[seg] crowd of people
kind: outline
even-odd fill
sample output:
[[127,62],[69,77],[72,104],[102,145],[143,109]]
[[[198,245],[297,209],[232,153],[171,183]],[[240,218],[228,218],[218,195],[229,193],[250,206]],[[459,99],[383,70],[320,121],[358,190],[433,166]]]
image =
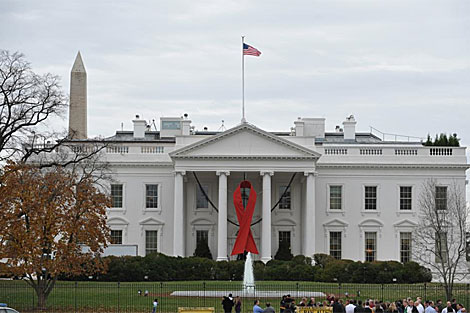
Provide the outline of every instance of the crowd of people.
[[296,304],[295,300],[290,297],[290,294],[282,297],[280,305],[280,313],[290,313],[295,312],[297,307],[331,307],[334,313],[466,313],[465,307],[455,299],[448,301],[444,304],[441,300],[434,301],[430,300],[423,301],[421,297],[417,297],[415,301],[411,298],[404,299],[393,302],[385,302],[371,299],[362,301],[348,298],[345,302],[341,299],[331,296],[321,302],[315,301],[315,298],[302,298],[300,302]]
[[[334,313],[466,313],[465,307],[454,299],[445,303],[438,299],[436,302],[429,300],[423,301],[421,297],[417,297],[415,301],[411,298],[399,300],[392,302],[387,302],[370,299],[364,301],[352,299],[343,300],[332,296],[327,297],[324,301],[316,301],[313,297],[309,299],[303,298],[298,302],[289,295],[284,295],[280,302],[280,313],[295,313],[299,307],[329,308]],[[242,300],[237,295],[234,299],[230,293],[227,297],[223,297],[222,304],[225,313],[231,313],[233,308],[235,308],[235,313],[241,313]],[[276,313],[270,302],[265,302],[265,309],[262,308],[259,300],[255,300],[253,306],[253,313]]]

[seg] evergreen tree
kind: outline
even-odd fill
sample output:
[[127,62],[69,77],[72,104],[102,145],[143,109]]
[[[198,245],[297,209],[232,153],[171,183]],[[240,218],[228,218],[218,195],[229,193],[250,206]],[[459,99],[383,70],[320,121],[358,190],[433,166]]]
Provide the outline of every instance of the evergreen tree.
[[193,255],[196,257],[198,257],[212,259],[212,255],[209,247],[208,246],[207,242],[203,240],[199,240],[197,244],[197,246]]
[[284,240],[279,243],[279,248],[274,258],[276,260],[282,260],[287,261],[292,260],[293,256],[289,244],[286,240]]
[[428,134],[427,137],[427,139],[425,143],[423,144],[426,146],[432,146],[433,144],[430,134]]

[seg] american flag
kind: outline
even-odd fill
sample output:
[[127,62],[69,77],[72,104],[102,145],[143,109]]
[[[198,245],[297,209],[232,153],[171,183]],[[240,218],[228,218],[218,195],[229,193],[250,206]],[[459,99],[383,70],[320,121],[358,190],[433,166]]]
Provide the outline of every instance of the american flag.
[[261,54],[261,52],[255,48],[249,45],[245,44],[243,44],[243,55],[260,56]]

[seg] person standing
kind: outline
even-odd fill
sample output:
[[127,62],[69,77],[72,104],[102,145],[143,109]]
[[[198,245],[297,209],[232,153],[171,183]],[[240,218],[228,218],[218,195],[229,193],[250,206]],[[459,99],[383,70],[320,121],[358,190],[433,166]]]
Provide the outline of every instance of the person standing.
[[423,305],[422,304],[422,299],[421,297],[417,297],[417,299],[415,303],[415,305],[419,313],[424,313],[425,310]]
[[280,313],[284,313],[286,306],[286,300],[287,296],[285,295],[283,295],[281,300],[280,303]]
[[333,297],[332,299],[333,303],[332,305],[333,309],[333,313],[342,313],[344,312],[344,308],[342,304],[338,301],[338,299]]
[[433,301],[428,300],[427,302],[426,300],[425,306],[426,304],[425,313],[437,313],[434,307],[434,305]]
[[156,313],[157,308],[158,304],[158,299],[154,299],[153,304],[153,306],[152,313]]
[[262,312],[265,313],[275,313],[275,311],[273,307],[272,308],[270,302],[266,302],[266,307],[264,311]]
[[354,313],[355,306],[353,302],[353,300],[348,299],[346,303],[348,304],[345,307],[345,312],[348,313]]
[[238,296],[236,296],[234,306],[235,304],[235,311],[236,313],[240,313],[241,311],[241,304],[242,306],[241,298]]
[[234,303],[229,294],[229,297],[224,296],[222,302],[223,309],[225,313],[231,313],[232,311],[233,305],[234,307]]
[[452,307],[451,302],[449,301],[447,301],[447,306],[443,309],[442,309],[441,313],[456,313]]
[[253,309],[253,313],[263,313],[263,309],[259,306],[259,302],[260,304],[259,300],[255,300],[254,303]]

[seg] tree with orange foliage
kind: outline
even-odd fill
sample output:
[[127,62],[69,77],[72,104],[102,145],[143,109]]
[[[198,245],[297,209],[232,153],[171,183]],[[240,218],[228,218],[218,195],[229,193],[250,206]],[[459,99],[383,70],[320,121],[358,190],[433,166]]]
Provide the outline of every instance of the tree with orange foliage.
[[41,168],[28,165],[10,163],[2,169],[0,180],[0,259],[6,257],[8,270],[15,276],[24,277],[26,282],[33,287],[37,295],[39,308],[45,308],[47,299],[59,275],[64,274],[76,275],[97,273],[106,270],[106,263],[99,257],[108,243],[110,230],[106,224],[106,208],[110,206],[110,199],[96,187],[91,177],[84,176],[80,177],[74,172],[61,167]]

